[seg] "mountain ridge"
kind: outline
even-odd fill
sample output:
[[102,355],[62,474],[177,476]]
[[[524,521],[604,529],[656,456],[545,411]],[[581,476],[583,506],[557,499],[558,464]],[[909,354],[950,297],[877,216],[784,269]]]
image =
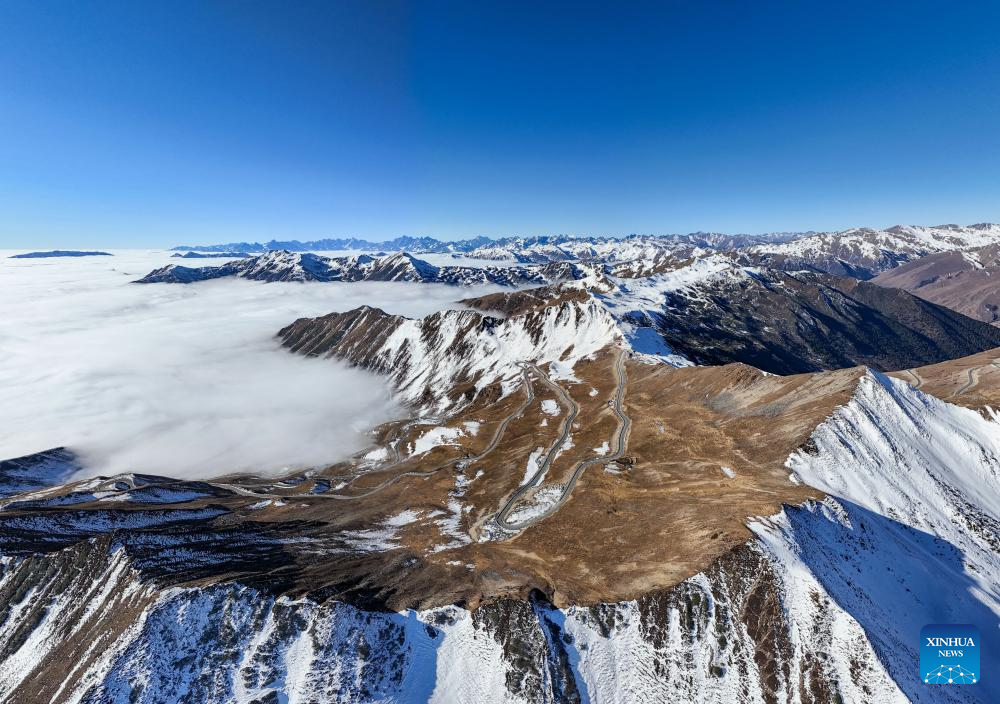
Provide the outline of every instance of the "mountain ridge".
[[580,279],[593,273],[586,266],[570,262],[560,262],[525,266],[489,267],[435,266],[404,251],[376,257],[363,254],[345,257],[327,257],[307,252],[291,252],[284,250],[275,250],[263,254],[237,259],[218,266],[192,267],[170,264],[152,271],[134,282],[141,284],[163,283],[188,284],[214,279],[232,277],[269,282],[353,282],[364,281],[442,283],[465,286],[490,283],[506,286],[541,285],[556,281]]

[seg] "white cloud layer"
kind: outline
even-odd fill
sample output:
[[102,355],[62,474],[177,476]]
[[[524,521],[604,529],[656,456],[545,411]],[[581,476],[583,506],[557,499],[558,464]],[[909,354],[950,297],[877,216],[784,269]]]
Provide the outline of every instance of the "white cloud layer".
[[[12,260],[0,250],[0,460],[63,445],[82,455],[89,475],[131,471],[200,479],[235,471],[275,473],[287,467],[311,466],[339,460],[368,444],[370,428],[403,413],[379,378],[332,361],[303,358],[281,350],[273,334],[296,318],[348,310],[364,303],[415,317],[451,306],[456,299],[498,289],[494,287],[472,289],[400,283],[303,284],[262,283],[228,279],[189,285],[139,285],[128,283],[169,260],[169,253],[124,251],[111,258]],[[219,259],[198,261],[199,265],[218,265]]]

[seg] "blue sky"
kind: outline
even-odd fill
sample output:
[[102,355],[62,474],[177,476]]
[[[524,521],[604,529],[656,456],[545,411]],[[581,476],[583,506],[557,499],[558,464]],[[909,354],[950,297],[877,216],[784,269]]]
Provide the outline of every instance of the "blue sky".
[[178,243],[353,236],[379,238],[400,235],[610,234],[683,232],[701,229],[734,232],[841,228],[849,225],[1000,221],[1000,4],[989,2],[787,2],[525,3],[258,2],[78,3],[16,0],[0,4],[0,246],[164,246]]

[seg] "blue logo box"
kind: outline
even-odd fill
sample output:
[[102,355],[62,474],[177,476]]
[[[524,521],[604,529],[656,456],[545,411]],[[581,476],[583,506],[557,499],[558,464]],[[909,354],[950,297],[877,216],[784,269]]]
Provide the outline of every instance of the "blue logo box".
[[928,684],[948,684],[957,685],[977,683],[981,677],[980,664],[980,632],[976,626],[967,624],[930,624],[923,627],[920,637],[920,657],[921,679]]

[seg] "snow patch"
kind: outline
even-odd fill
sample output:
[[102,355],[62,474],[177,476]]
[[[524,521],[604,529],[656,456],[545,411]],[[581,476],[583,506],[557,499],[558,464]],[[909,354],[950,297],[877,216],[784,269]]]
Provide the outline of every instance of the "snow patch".
[[437,427],[424,433],[414,441],[410,455],[415,456],[423,454],[439,446],[448,445],[457,445],[455,441],[466,434],[468,423],[462,427]]
[[[527,484],[539,469],[538,462],[545,450],[543,447],[539,447],[532,451],[527,460],[524,478],[522,481],[522,485]],[[541,480],[543,476],[538,479]]]

